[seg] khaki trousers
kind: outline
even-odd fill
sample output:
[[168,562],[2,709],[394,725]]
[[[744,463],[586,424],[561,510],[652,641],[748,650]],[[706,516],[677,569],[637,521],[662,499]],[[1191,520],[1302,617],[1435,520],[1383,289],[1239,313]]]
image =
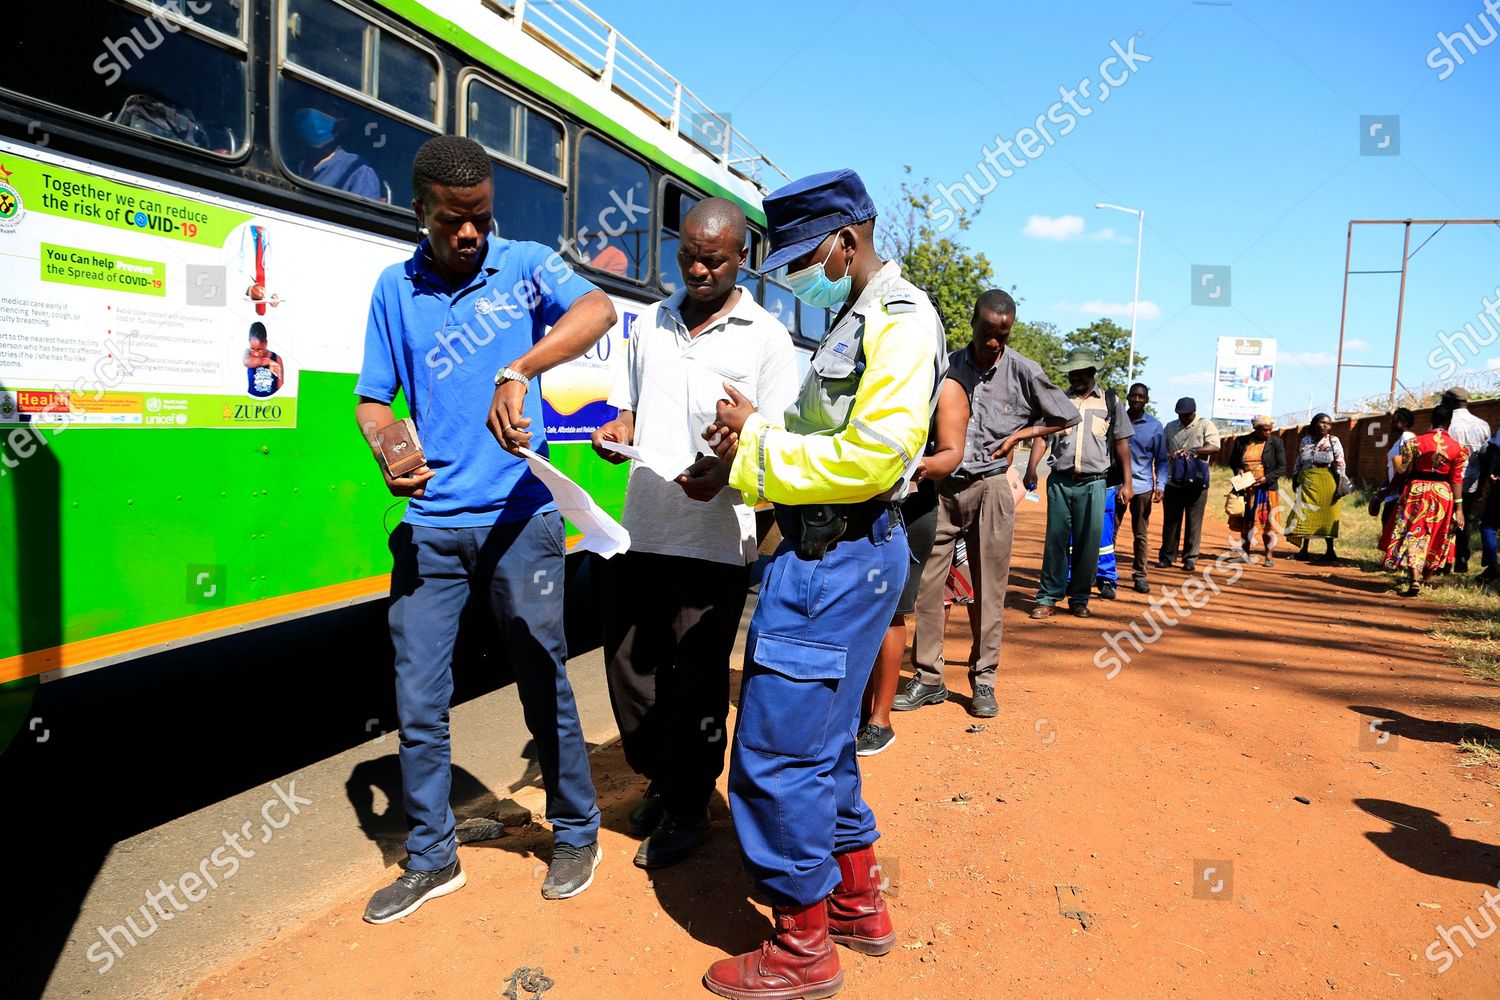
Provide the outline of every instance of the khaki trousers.
[[979,635],[975,637],[971,670],[973,683],[994,686],[1002,635],[1004,605],[1010,566],[1016,504],[1008,477],[1000,474],[959,486],[945,482],[938,484],[937,533],[932,552],[923,568],[916,604],[916,628],[913,657],[917,679],[927,685],[937,685],[943,680],[944,588],[957,538],[964,537],[978,612]]

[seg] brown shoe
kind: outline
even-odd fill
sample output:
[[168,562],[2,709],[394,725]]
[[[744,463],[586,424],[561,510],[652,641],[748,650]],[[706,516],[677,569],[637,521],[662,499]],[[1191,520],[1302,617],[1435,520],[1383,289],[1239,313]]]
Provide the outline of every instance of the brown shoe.
[[1037,605],[1030,613],[1029,617],[1035,620],[1039,620],[1048,618],[1052,616],[1054,612],[1054,606],[1050,605]]
[[835,856],[841,873],[841,883],[827,899],[829,937],[835,943],[865,955],[878,956],[886,954],[894,945],[897,936],[881,892],[882,874],[871,846]]
[[1085,618],[1092,617],[1092,612],[1086,604],[1076,604],[1070,606],[1069,610],[1072,615],[1076,617]]
[[771,938],[755,951],[715,962],[704,975],[704,986],[712,993],[735,1000],[823,1000],[836,994],[844,983],[837,952],[830,940],[827,903],[822,899],[806,906],[790,907],[777,905],[772,909],[777,928]]

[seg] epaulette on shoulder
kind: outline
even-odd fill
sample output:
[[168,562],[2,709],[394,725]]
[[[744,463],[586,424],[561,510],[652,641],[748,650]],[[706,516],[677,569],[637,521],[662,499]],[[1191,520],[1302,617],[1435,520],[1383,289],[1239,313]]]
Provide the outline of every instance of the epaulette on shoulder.
[[917,292],[912,289],[902,289],[898,288],[887,292],[882,296],[882,306],[885,312],[892,315],[906,313],[911,313],[917,311],[918,305]]

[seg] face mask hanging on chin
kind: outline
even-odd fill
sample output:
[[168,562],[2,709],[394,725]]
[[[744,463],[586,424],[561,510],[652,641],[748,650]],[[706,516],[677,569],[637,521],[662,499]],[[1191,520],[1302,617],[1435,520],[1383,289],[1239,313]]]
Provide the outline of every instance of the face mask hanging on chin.
[[835,249],[840,245],[836,237],[834,243],[824,261],[787,275],[787,282],[794,295],[801,301],[811,307],[825,309],[841,306],[847,299],[851,288],[852,278],[848,271],[838,280],[829,280],[825,268]]

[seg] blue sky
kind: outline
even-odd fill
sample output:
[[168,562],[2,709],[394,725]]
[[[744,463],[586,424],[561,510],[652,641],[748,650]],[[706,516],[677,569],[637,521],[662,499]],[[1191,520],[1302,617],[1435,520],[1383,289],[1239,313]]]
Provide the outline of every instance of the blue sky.
[[[672,6],[593,0],[594,8],[733,123],[792,176],[843,166],[857,168],[881,205],[889,204],[909,164],[914,175],[952,186],[980,164],[997,135],[1014,140],[1085,77],[1094,82],[1069,134],[1051,124],[1051,146],[1029,136],[1010,177],[999,177],[966,241],[990,257],[1000,284],[1021,289],[1023,317],[1072,329],[1107,313],[1128,327],[1135,255],[1135,218],[1092,207],[1101,200],[1146,211],[1138,348],[1149,360],[1141,372],[1159,402],[1193,394],[1207,411],[1217,337],[1275,337],[1280,350],[1275,412],[1333,405],[1346,225],[1351,218],[1500,217],[1496,113],[1500,98],[1500,40],[1463,55],[1463,65],[1427,64],[1438,35],[1500,26],[1479,0],[1318,4],[1237,0],[1233,3],[901,4],[892,0],[770,1],[733,7]],[[1439,333],[1473,322],[1500,285],[1500,227],[1447,227],[1411,259],[1398,376],[1408,387],[1437,380],[1446,370],[1428,363]],[[1394,337],[1397,275],[1351,278],[1347,361],[1390,365]],[[1353,269],[1399,269],[1402,228],[1356,227]],[[1231,267],[1230,307],[1191,305],[1190,269],[1194,264]],[[1361,155],[1361,115],[1399,115],[1399,155]],[[1099,101],[1100,63],[1133,40],[1136,55],[1151,57]],[[1386,390],[1390,371],[1345,369],[1343,402]],[[1500,344],[1490,344],[1463,365],[1471,371],[1500,366]],[[1413,227],[1414,250],[1436,227]]]

